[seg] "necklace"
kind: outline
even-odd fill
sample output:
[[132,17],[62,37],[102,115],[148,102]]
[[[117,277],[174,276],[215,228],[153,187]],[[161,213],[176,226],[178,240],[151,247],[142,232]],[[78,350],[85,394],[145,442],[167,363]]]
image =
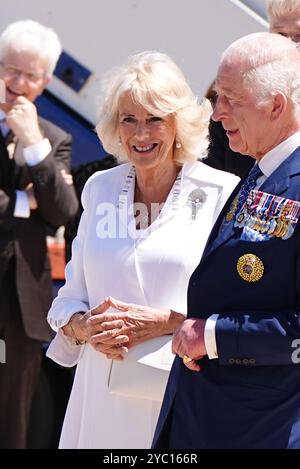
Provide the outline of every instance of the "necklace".
[[[149,211],[146,204],[139,202],[133,203],[133,211],[136,221],[136,227],[139,229],[146,229],[158,218],[163,210],[169,205],[171,206],[170,214],[172,215],[176,212],[178,207],[182,180],[182,171],[180,170],[167,197],[166,201],[163,203],[151,203]],[[127,205],[128,199],[128,195],[134,191],[134,187],[136,180],[136,173],[135,168],[132,164],[125,179],[123,187],[119,196],[119,201],[118,206],[119,210],[123,210]],[[170,203],[166,202],[170,201]]]

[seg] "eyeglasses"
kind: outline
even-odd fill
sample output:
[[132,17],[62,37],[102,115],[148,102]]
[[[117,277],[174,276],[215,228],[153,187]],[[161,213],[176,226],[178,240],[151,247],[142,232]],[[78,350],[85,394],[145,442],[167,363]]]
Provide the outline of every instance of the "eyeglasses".
[[12,65],[7,65],[0,61],[0,65],[4,70],[6,77],[11,78],[17,78],[21,75],[23,75],[27,82],[35,84],[36,83],[40,80],[44,78],[45,78],[45,73],[41,74],[34,73],[32,72],[28,72],[21,70],[16,67]]

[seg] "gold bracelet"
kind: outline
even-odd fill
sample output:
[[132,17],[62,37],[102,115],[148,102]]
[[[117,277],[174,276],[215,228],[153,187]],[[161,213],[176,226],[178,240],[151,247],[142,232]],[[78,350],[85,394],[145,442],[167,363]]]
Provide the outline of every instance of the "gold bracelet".
[[70,327],[73,334],[73,337],[72,337],[75,342],[75,345],[84,345],[86,342],[82,340],[79,340],[76,335],[72,324],[72,318],[70,322]]

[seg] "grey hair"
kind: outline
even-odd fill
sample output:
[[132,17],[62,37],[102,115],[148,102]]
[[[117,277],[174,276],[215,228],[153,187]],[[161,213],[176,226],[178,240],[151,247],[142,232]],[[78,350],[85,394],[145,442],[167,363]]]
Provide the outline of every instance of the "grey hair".
[[257,100],[257,105],[262,105],[269,101],[278,92],[283,93],[292,104],[296,116],[300,116],[300,55],[296,45],[291,39],[282,36],[278,34],[264,32],[262,33],[256,33],[245,36],[231,44],[223,54],[221,60],[221,64],[238,63],[243,82],[247,88]]
[[176,126],[176,139],[181,143],[181,148],[174,148],[174,159],[179,165],[187,161],[195,161],[205,154],[208,144],[208,124],[211,111],[211,104],[206,100],[199,104],[197,98],[193,93],[182,72],[168,55],[154,51],[148,51],[131,56],[126,64],[120,67],[111,69],[103,79],[102,86],[101,102],[98,111],[98,122],[96,128],[99,137],[106,151],[114,155],[121,161],[127,161],[128,157],[124,150],[119,144],[119,105],[120,99],[124,93],[130,91],[134,102],[146,109],[151,114],[162,117],[169,115],[174,115]]
[[51,28],[46,27],[35,21],[31,20],[21,20],[8,25],[2,33],[0,37],[0,60],[4,60],[8,51],[12,49],[18,52],[24,51],[28,52],[36,53],[36,55],[47,61],[47,67],[46,74],[49,78],[53,73],[55,67],[62,50],[61,44],[57,35]]
[[291,14],[298,10],[300,10],[300,0],[267,0],[267,11],[269,18],[273,17],[277,17]]

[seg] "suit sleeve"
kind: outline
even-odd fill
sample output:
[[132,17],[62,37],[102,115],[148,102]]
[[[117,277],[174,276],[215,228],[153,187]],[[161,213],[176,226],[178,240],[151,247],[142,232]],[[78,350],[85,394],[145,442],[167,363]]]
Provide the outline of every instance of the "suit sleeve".
[[296,348],[300,346],[300,311],[296,311],[269,313],[261,312],[219,314],[216,326],[216,338],[219,361],[220,365],[254,365],[258,366],[289,365],[295,363],[295,357],[297,352]]
[[10,228],[14,209],[15,205],[16,197],[15,191],[13,191],[10,185],[10,177],[11,171],[10,167],[11,163],[8,158],[7,152],[2,138],[0,138],[0,224],[1,228]]
[[[288,281],[293,297],[286,300],[287,307],[277,311],[267,311],[261,310],[220,313],[216,322],[216,340],[219,363],[223,365],[249,365],[260,366],[289,365],[298,363],[297,358],[300,354],[300,259],[299,255],[300,239],[300,226],[299,224],[290,240],[280,242],[285,243],[290,243],[289,249],[293,249],[289,259],[289,268],[285,271],[289,278],[282,278],[282,283],[278,285],[278,279],[274,285],[274,289],[285,289]],[[284,262],[277,252],[278,261],[273,268],[282,270],[280,262]],[[273,293],[267,290],[264,294],[270,297]],[[281,278],[277,271],[275,279]],[[271,270],[268,275],[272,276]]]
[[69,167],[71,154],[71,137],[67,135],[55,143],[51,142],[52,146],[52,150],[48,156],[40,163],[29,168],[32,180],[35,196],[37,200],[39,215],[43,218],[45,222],[55,227],[65,224],[71,218],[75,215],[78,208],[78,203],[75,191],[73,186],[66,183],[60,171],[65,170],[68,174],[70,171]]
[[0,191],[0,224],[1,228],[11,229],[12,225],[13,225],[14,217],[13,215],[16,201],[16,192],[12,190],[1,188]]

